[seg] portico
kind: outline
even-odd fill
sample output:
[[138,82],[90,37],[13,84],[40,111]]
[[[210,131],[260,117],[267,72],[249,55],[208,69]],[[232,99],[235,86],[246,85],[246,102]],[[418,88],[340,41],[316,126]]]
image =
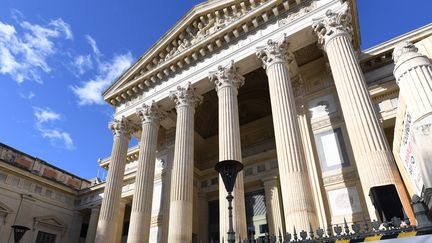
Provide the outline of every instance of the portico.
[[[246,168],[239,174],[234,191],[234,228],[239,239],[246,239],[249,235],[272,234],[340,223],[345,219],[349,222],[393,216],[398,216],[401,211],[411,215],[408,196],[389,147],[388,138],[376,114],[368,84],[355,53],[359,43],[355,1],[340,2],[335,0],[307,1],[239,1],[209,1],[198,6],[181,20],[104,93],[104,99],[115,108],[113,155],[102,163],[109,168],[101,208],[91,213],[100,213],[95,242],[114,242],[116,229],[127,220],[127,242],[205,242],[226,240],[227,222],[227,208],[224,187],[213,168],[217,160],[234,159],[242,162]],[[385,190],[398,202],[394,211],[384,211],[378,206],[384,199],[380,195],[379,190]],[[130,199],[130,219],[119,221],[116,213],[120,205],[120,198]],[[138,148],[126,148],[131,136],[138,139]],[[129,174],[133,191],[128,193],[123,191]],[[129,171],[126,167],[132,163],[136,164]]]

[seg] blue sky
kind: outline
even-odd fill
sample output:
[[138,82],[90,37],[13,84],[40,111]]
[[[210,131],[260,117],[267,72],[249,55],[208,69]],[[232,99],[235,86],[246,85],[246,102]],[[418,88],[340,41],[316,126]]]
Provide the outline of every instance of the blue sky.
[[[194,5],[202,1],[180,1],[176,0],[160,1],[140,1],[82,0],[68,1],[46,0],[33,1],[29,0],[1,0],[0,5],[0,96],[2,100],[0,126],[0,141],[87,179],[95,177],[98,171],[97,159],[109,156],[112,144],[112,134],[107,128],[107,124],[112,118],[113,109],[102,101],[99,93],[136,59],[140,56],[182,16]],[[405,0],[358,0],[363,49],[367,48],[431,22],[432,0],[411,0],[408,8]]]

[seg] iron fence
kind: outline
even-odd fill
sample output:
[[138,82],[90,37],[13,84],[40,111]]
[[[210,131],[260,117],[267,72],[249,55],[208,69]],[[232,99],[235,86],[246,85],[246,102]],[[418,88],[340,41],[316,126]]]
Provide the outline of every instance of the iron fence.
[[400,218],[394,217],[389,222],[385,221],[381,223],[375,220],[371,221],[372,222],[367,221],[360,223],[355,223],[349,226],[345,219],[342,225],[329,226],[325,229],[319,227],[315,231],[311,225],[308,231],[303,230],[297,233],[295,227],[291,234],[288,232],[283,235],[280,231],[278,235],[269,235],[257,237],[251,236],[247,239],[237,241],[240,243],[289,243],[293,242],[302,243],[329,243],[341,240],[350,240],[350,242],[363,242],[364,239],[369,237],[380,236],[381,239],[385,239],[396,238],[399,234],[412,232],[415,236],[416,229],[410,222],[408,219],[402,220]]

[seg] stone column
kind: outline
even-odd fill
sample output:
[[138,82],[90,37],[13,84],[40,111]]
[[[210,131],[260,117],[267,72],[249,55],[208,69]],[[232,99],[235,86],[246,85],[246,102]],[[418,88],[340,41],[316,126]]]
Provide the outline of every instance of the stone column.
[[133,198],[128,236],[128,243],[147,243],[149,240],[152,206],[154,177],[156,156],[158,130],[161,114],[156,103],[152,102],[152,105],[143,105],[143,107],[137,110],[137,114],[140,116],[142,123],[142,130],[140,143],[137,173],[136,175],[135,192]]
[[97,226],[100,210],[100,206],[93,206],[95,207],[91,208],[91,212],[89,222],[86,238],[85,243],[94,243],[96,234]]
[[116,228],[115,243],[120,242],[121,242],[123,234],[124,219],[127,202],[122,200],[120,203],[120,206],[118,212],[117,211],[118,217],[117,224]]
[[168,240],[169,243],[188,243],[192,241],[193,186],[194,166],[194,114],[196,106],[201,102],[202,97],[195,92],[190,83],[185,87],[177,87],[177,90],[171,92],[170,96],[174,101],[176,105],[177,117],[176,130],[175,147],[173,164],[172,168],[170,206]]
[[263,180],[264,185],[265,197],[267,209],[267,220],[269,232],[270,235],[274,235],[279,236],[279,234],[284,235],[285,232],[283,224],[281,207],[280,202],[280,194],[278,184],[278,179],[276,175],[271,177],[265,178]]
[[393,54],[393,58],[395,62],[394,74],[396,81],[400,88],[400,94],[406,102],[413,122],[413,135],[415,159],[423,179],[425,191],[423,193],[427,204],[432,210],[432,135],[431,131],[432,121],[432,64],[428,57],[417,52],[419,49],[409,42],[405,41],[398,44],[395,48]]
[[269,40],[267,46],[257,52],[257,56],[262,60],[267,73],[269,85],[272,113],[275,134],[276,146],[280,177],[286,230],[291,231],[294,227],[298,230],[308,230],[310,225],[317,226],[317,219],[314,207],[313,199],[308,176],[298,121],[296,107],[288,67],[288,44],[285,37],[283,41],[277,42]]
[[128,148],[128,144],[130,140],[131,127],[128,120],[124,117],[115,120],[109,124],[109,128],[114,132],[114,141],[112,151],[106,183],[99,218],[95,243],[110,243],[115,241],[115,237],[118,218],[118,212],[120,208],[121,193],[123,184],[123,178],[125,169],[126,157]]
[[377,118],[373,103],[371,99],[365,79],[353,48],[351,36],[352,36],[351,18],[349,8],[346,2],[338,10],[334,11],[328,10],[325,17],[314,22],[312,26],[314,30],[317,34],[319,43],[327,54],[341,106],[352,147],[368,209],[371,219],[377,219],[376,211],[369,196],[370,189],[373,187],[394,184],[398,190],[400,198],[403,200],[407,199],[392,153],[389,148],[384,132]]
[[[219,161],[226,160],[233,160],[242,161],[240,131],[238,105],[237,96],[238,90],[244,83],[244,78],[237,71],[234,62],[233,61],[226,67],[219,66],[218,71],[209,75],[210,81],[215,83],[218,98],[219,136]],[[247,239],[246,214],[244,196],[243,171],[238,174],[233,191],[234,200],[233,201],[233,227],[236,234],[236,239]],[[220,218],[220,242],[227,239],[228,225],[228,203],[226,199],[227,193],[221,177],[219,176],[219,202]]]

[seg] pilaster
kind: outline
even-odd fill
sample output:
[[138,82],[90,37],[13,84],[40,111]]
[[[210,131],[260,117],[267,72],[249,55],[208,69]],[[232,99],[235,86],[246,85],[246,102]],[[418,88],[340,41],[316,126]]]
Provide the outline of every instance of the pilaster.
[[280,192],[278,184],[279,184],[277,176],[270,177],[262,179],[264,185],[265,197],[267,209],[267,220],[269,232],[270,235],[275,235],[277,236],[282,235],[286,232],[283,223],[282,217],[283,213],[282,208],[280,202]]

